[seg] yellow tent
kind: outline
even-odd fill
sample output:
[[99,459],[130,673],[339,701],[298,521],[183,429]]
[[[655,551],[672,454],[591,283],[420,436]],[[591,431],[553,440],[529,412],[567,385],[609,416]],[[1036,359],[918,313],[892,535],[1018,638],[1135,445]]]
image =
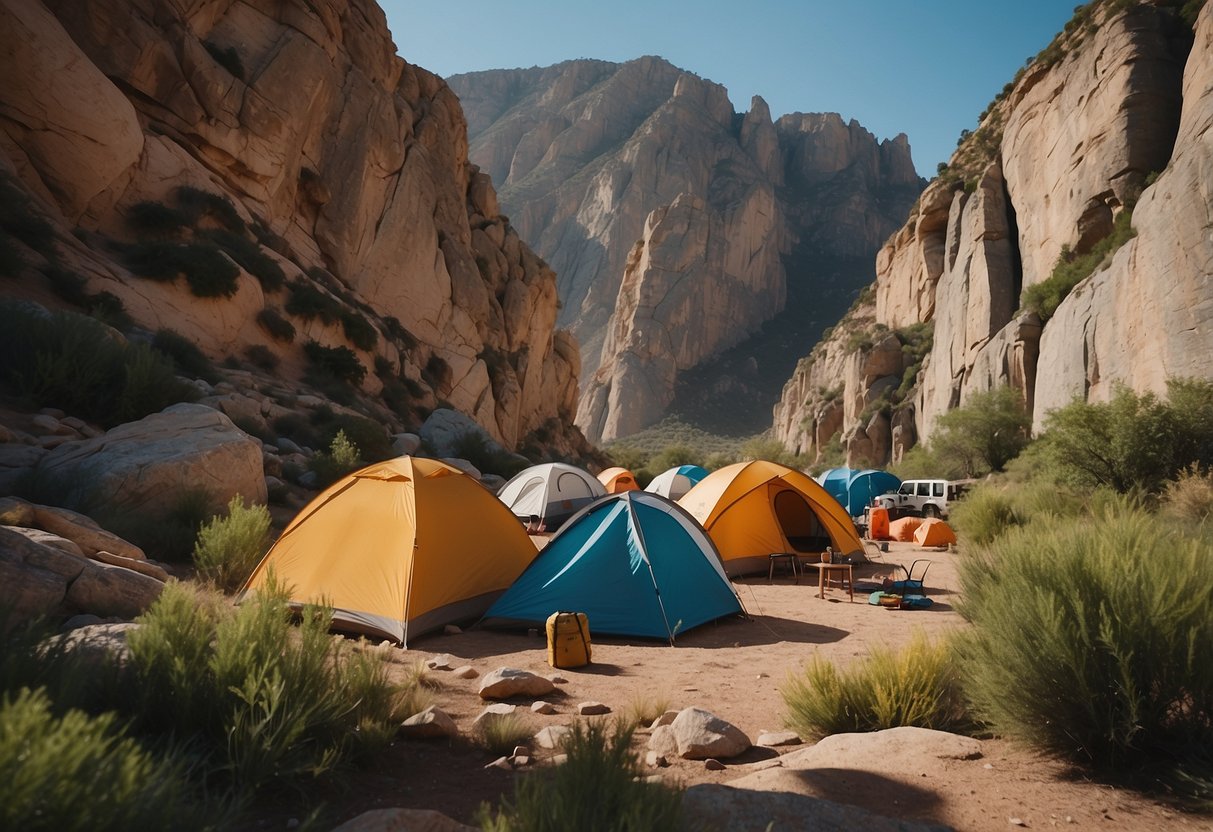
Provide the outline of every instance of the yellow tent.
[[938,546],[956,543],[957,539],[955,533],[948,524],[941,520],[934,518],[928,518],[921,523],[914,533],[914,540],[921,546]]
[[727,573],[731,575],[768,571],[771,553],[819,554],[828,545],[841,555],[862,554],[863,547],[848,512],[822,486],[803,473],[779,464],[766,461],[753,461],[731,465],[709,474],[678,501],[706,530],[720,552]]
[[438,461],[406,456],[371,465],[347,476],[321,493],[293,519],[245,584],[245,592],[254,592],[273,579],[285,586],[293,603],[323,602],[333,607],[335,628],[390,638],[407,645],[407,638],[460,619],[478,617],[522,573],[538,553],[518,521],[496,497],[464,472]]
[[615,494],[633,490],[640,490],[632,471],[622,467],[613,467],[600,472],[597,476],[598,480],[602,483],[608,494]]

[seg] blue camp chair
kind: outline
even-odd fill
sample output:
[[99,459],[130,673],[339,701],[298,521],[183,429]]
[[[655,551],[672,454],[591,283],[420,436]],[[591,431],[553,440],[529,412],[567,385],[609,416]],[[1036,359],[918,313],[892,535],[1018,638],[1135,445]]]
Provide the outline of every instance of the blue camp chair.
[[916,559],[909,568],[901,565],[896,566],[905,573],[905,579],[891,581],[885,590],[904,595],[914,594],[919,595],[925,595],[925,576],[932,561],[927,559]]

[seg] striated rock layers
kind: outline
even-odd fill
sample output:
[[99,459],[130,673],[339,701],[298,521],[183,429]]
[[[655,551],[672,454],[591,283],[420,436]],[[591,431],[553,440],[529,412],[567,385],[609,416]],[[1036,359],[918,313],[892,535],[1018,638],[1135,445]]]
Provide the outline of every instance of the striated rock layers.
[[[1022,392],[1039,430],[1048,412],[1078,397],[1105,401],[1117,384],[1161,393],[1169,376],[1213,377],[1213,239],[1207,229],[1213,198],[1208,172],[1213,161],[1213,8],[1203,7],[1193,31],[1173,9],[1146,4],[1101,4],[1080,13],[991,106],[977,131],[963,140],[947,171],[927,188],[906,224],[878,253],[872,325],[904,336],[914,328],[933,328],[933,341],[924,368],[915,371],[917,387],[888,413],[911,441],[898,446],[895,425],[885,446],[873,449],[873,462],[895,459],[917,437],[928,437],[939,415],[976,393],[1007,384]],[[1048,280],[1059,258],[1092,251],[1125,212],[1136,234],[1075,287],[1046,321],[1022,305],[1022,290]],[[805,362],[805,372],[791,380],[775,413],[777,433],[786,444],[806,450],[822,444],[822,397],[815,392],[823,362]],[[864,330],[864,321],[843,320],[831,346],[821,345],[814,355],[843,351],[848,331]],[[845,389],[858,392],[867,381],[848,374]],[[845,438],[863,426],[844,421],[839,426]]]
[[[673,399],[678,376],[744,341],[799,298],[830,287],[813,285],[813,269],[803,264],[820,256],[868,258],[903,218],[922,184],[914,171],[905,136],[880,143],[857,122],[845,123],[837,114],[790,114],[773,123],[766,103],[756,96],[746,114],[736,114],[723,87],[685,72],[659,58],[647,57],[621,64],[580,60],[543,68],[481,72],[448,78],[467,111],[472,158],[501,186],[501,200],[519,230],[557,271],[563,307],[560,322],[570,327],[582,345],[583,390],[576,422],[592,440],[608,440],[636,432],[661,418]],[[787,309],[808,321],[816,308],[811,300],[805,308]],[[871,275],[844,287],[844,297]]]
[[[489,177],[468,161],[465,124],[458,99],[441,79],[396,57],[382,10],[372,0],[319,0],[308,4],[186,3],[171,1],[0,0],[0,26],[6,34],[0,62],[0,175],[54,230],[49,239],[13,234],[25,270],[2,291],[52,302],[65,273],[86,281],[74,299],[109,292],[143,328],[174,328],[214,359],[252,354],[277,361],[281,375],[297,378],[306,370],[305,342],[349,350],[365,375],[360,386],[373,395],[387,383],[422,411],[442,400],[471,416],[507,447],[573,419],[579,368],[578,348],[572,337],[558,330],[555,274],[525,245],[500,211]],[[235,279],[209,291],[188,288],[180,275],[203,281],[190,269],[202,259]]]

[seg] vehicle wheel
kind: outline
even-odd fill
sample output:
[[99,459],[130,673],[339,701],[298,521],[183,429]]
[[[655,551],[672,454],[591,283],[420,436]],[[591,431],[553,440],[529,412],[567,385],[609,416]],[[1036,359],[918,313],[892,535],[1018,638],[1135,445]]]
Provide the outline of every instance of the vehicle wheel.
[[940,512],[937,506],[928,504],[924,508],[924,516],[928,518],[933,518],[938,519],[940,516]]

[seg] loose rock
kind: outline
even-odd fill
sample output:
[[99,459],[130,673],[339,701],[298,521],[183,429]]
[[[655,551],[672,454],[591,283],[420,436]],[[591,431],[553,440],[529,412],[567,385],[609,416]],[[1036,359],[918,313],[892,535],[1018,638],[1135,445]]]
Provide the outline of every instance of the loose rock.
[[541,697],[555,690],[552,681],[525,670],[504,667],[493,671],[484,677],[479,688],[479,694],[482,699],[504,699],[517,696]]

